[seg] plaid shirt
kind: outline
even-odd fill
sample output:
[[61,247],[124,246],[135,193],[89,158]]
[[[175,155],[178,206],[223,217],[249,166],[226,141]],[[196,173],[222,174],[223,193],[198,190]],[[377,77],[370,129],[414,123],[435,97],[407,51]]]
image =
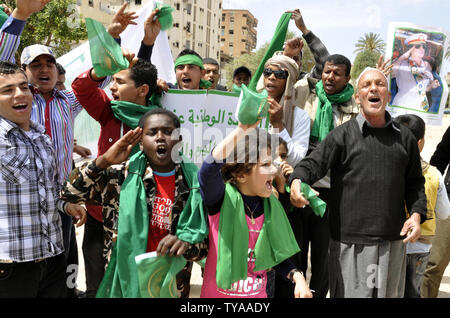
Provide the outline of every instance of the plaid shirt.
[[0,259],[21,262],[36,260],[51,257],[62,253],[64,249],[62,238],[61,221],[58,209],[63,210],[64,202],[59,199],[60,184],[56,168],[55,152],[48,136],[44,134],[44,127],[31,121],[30,126],[31,130],[27,133],[10,121],[0,117]]
[[[73,146],[74,132],[74,119],[83,108],[72,91],[53,89],[52,96],[47,102],[36,88],[30,87],[33,94],[33,102],[31,120],[47,127],[47,132],[51,137],[53,145],[56,150],[57,162],[61,184],[66,180],[72,169]],[[21,33],[26,22],[15,19],[10,16],[1,28],[0,35],[0,60],[6,61],[15,62],[14,56],[19,46]],[[47,122],[46,121],[46,113],[48,113]]]

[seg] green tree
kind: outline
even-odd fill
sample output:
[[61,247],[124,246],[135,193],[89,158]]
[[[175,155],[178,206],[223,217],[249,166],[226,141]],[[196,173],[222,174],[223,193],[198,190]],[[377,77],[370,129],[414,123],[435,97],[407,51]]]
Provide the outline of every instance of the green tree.
[[364,51],[371,51],[376,52],[380,54],[384,54],[386,45],[382,39],[381,39],[380,35],[372,32],[368,33],[366,33],[362,36],[359,39],[355,45],[356,49],[355,49],[354,53],[358,53]]
[[366,50],[366,51],[359,52],[355,58],[351,71],[351,78],[355,81],[366,67],[376,67],[376,65],[380,55],[380,53],[374,51],[370,51]]
[[[20,61],[20,54],[24,47],[34,44],[42,44],[51,47],[57,57],[58,57],[70,51],[73,45],[83,40],[87,39],[87,32],[84,21],[78,12],[76,4],[76,0],[60,0],[56,1],[50,1],[43,10],[32,15],[28,20],[22,34],[19,48],[16,54],[16,61]],[[15,0],[4,1],[11,9],[15,8]]]
[[[228,88],[232,88],[232,76],[234,69],[235,69],[241,66],[245,66],[249,68],[253,75],[258,67],[260,62],[264,56],[267,50],[270,43],[266,41],[266,43],[253,53],[248,54],[244,54],[240,56],[235,58],[229,63],[225,66],[224,71],[226,72],[226,76],[227,80],[226,84]],[[309,72],[315,64],[313,56],[305,40],[304,41],[302,64],[302,71]],[[292,39],[298,36],[295,32],[289,31],[286,36],[286,40]]]

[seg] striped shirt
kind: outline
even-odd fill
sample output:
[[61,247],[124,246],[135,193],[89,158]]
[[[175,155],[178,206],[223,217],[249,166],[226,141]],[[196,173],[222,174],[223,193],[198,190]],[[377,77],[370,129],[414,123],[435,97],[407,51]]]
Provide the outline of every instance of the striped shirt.
[[56,167],[55,152],[50,140],[45,134],[45,128],[41,125],[31,122],[29,131],[22,130],[15,124],[0,116],[0,260],[8,260],[18,262],[23,262],[52,257],[64,251],[60,215],[57,210],[63,210],[64,201],[60,200],[59,194],[61,187]]
[[[47,128],[46,134],[50,135],[57,155],[57,165],[61,184],[65,181],[72,169],[73,144],[74,134],[74,119],[83,108],[76,98],[73,92],[65,90],[61,91],[54,89],[51,97],[47,102],[36,88],[31,88],[33,95],[33,102],[31,120],[35,121]],[[1,29],[0,36],[0,60],[15,62],[14,54],[17,50],[20,43],[20,36],[26,21],[17,20],[11,17],[4,23]]]

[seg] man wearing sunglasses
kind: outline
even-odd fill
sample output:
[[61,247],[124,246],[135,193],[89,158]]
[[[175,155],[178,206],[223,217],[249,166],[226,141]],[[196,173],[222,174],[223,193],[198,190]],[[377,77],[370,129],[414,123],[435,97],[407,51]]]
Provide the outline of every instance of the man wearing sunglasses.
[[398,89],[398,91],[391,103],[396,106],[402,106],[419,110],[429,111],[430,106],[427,97],[428,92],[437,87],[432,74],[432,69],[429,63],[423,59],[425,58],[427,49],[427,34],[418,33],[408,36],[405,40],[408,50],[397,59],[394,63],[392,77],[395,78]]

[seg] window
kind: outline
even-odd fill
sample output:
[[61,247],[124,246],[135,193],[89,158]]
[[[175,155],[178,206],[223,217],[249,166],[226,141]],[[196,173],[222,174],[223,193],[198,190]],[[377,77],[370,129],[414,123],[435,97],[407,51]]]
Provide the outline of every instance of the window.
[[94,0],[89,0],[88,3],[88,4],[90,7],[94,7]]
[[179,12],[180,8],[180,4],[178,3],[175,4],[176,10],[178,10]]
[[141,5],[142,3],[141,2],[143,1],[139,0],[135,0],[135,5]]
[[229,30],[229,34],[234,34],[234,30]]

